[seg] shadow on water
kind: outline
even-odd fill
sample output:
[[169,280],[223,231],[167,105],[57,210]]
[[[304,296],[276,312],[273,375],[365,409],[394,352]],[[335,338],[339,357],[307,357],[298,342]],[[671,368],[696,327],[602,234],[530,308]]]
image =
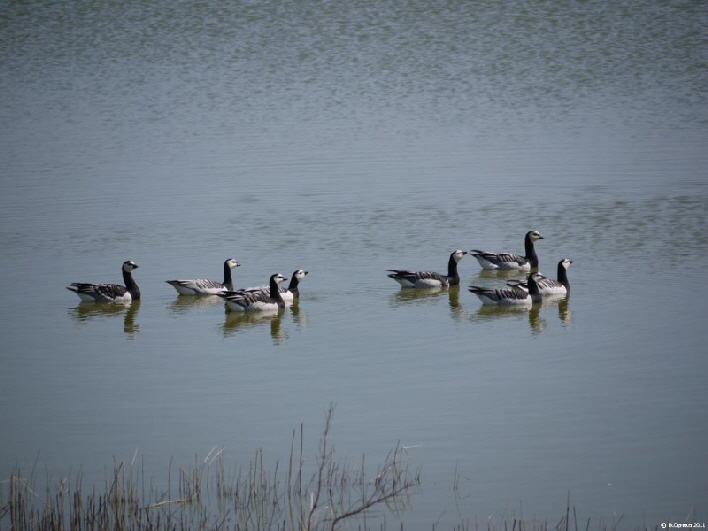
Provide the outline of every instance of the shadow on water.
[[78,324],[82,325],[99,318],[111,318],[123,316],[123,330],[125,334],[129,335],[131,339],[139,332],[140,326],[136,321],[141,302],[140,300],[125,303],[105,302],[80,302],[77,306],[68,309],[68,314],[71,319]]

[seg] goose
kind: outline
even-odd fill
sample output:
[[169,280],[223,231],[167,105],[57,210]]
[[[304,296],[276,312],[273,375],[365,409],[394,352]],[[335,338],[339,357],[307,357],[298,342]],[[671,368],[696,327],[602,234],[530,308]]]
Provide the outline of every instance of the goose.
[[73,283],[66,288],[77,294],[82,301],[93,302],[127,302],[140,299],[140,291],[138,286],[132,278],[132,271],[139,266],[130,260],[123,262],[122,273],[125,286],[114,284],[103,284]]
[[[290,280],[288,287],[279,287],[279,291],[281,296],[286,303],[291,303],[300,296],[299,291],[299,284],[310,272],[300,269],[294,271]],[[268,291],[271,287],[264,285],[261,286],[245,288],[237,291],[250,292]]]
[[474,286],[469,286],[469,291],[477,296],[481,300],[483,304],[493,305],[515,305],[530,304],[541,301],[541,296],[539,292],[538,281],[541,277],[540,273],[535,272],[530,274],[527,280],[528,291],[517,286],[509,288],[493,288]]
[[[558,262],[557,271],[557,280],[539,274],[539,278],[537,284],[541,295],[564,295],[570,292],[570,286],[567,274],[567,270],[573,262],[570,258],[565,258]],[[506,284],[512,287],[518,287],[522,289],[527,290],[526,280],[509,280]]]
[[175,288],[179,294],[188,295],[213,295],[222,292],[229,291],[233,291],[232,274],[231,270],[241,265],[235,258],[230,258],[223,262],[223,273],[224,279],[223,283],[208,279],[187,279],[167,280],[166,282]]
[[273,311],[285,307],[285,302],[279,290],[279,284],[288,279],[279,273],[271,275],[269,285],[269,291],[228,291],[216,294],[220,297],[224,299],[227,307],[232,310],[245,312],[248,311]]
[[470,252],[478,261],[482,268],[486,270],[519,270],[528,271],[539,267],[539,261],[534,246],[534,242],[544,238],[538,231],[533,230],[526,233],[524,241],[525,251],[525,256],[511,253],[492,253],[473,249]]
[[459,285],[460,280],[457,269],[457,263],[468,253],[458,249],[450,254],[448,265],[447,275],[443,275],[437,272],[431,271],[388,270],[386,270],[392,273],[386,276],[393,279],[403,287],[426,288],[445,287]]

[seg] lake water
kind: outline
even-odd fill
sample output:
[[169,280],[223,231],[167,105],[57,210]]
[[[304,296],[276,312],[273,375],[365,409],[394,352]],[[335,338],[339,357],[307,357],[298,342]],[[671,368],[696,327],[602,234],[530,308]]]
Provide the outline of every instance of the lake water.
[[[138,455],[158,484],[170,466],[188,466],[217,446],[225,449],[229,464],[246,467],[259,447],[271,461],[288,459],[292,431],[302,425],[313,454],[329,404],[336,404],[331,437],[340,458],[377,464],[400,439],[421,475],[421,488],[403,514],[384,513],[389,528],[425,529],[517,517],[557,520],[564,515],[568,494],[581,522],[610,525],[622,515],[620,529],[683,520],[705,522],[708,511],[708,392],[706,257],[708,253],[708,6],[704,2],[645,0],[624,4],[538,0],[511,2],[223,2],[211,0],[190,4],[154,0],[140,3],[13,2],[0,23],[6,47],[0,71],[0,225],[2,296],[0,311],[0,476],[37,467],[55,479],[81,469],[85,485],[100,485],[115,461]],[[411,294],[386,277],[386,268],[443,269],[454,248],[523,251],[523,234],[533,228],[546,236],[537,245],[542,271],[552,275],[560,258],[572,257],[570,299],[522,311],[488,311],[466,288],[468,284],[503,285],[504,277],[484,274],[470,256],[459,263],[463,287],[435,294]],[[236,286],[263,284],[271,273],[308,269],[299,306],[273,319],[240,319],[226,313],[221,302],[178,299],[167,278],[220,277],[223,259],[233,256],[243,264],[233,272]],[[135,276],[144,298],[129,309],[82,304],[63,287],[72,282],[120,282],[120,264],[129,258],[140,264]]]

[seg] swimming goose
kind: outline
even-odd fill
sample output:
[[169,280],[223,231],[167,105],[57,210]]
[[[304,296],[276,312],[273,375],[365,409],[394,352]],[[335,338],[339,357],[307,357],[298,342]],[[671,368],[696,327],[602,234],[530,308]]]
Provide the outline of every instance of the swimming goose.
[[234,258],[228,258],[223,265],[223,273],[224,279],[223,283],[208,279],[186,279],[168,280],[166,282],[174,287],[179,294],[188,295],[213,295],[222,292],[229,291],[233,291],[232,274],[231,270],[241,264]]
[[[292,303],[295,299],[299,298],[299,284],[310,272],[300,269],[294,271],[289,284],[288,287],[279,287],[279,289],[281,296],[286,303]],[[245,288],[239,291],[249,292],[268,291],[271,287],[264,285],[261,286]]]
[[428,288],[442,287],[459,285],[460,280],[457,269],[457,264],[467,252],[458,249],[451,253],[448,263],[447,276],[433,271],[386,270],[392,273],[387,276],[393,279],[403,287]]
[[[540,274],[537,283],[541,295],[564,295],[570,292],[570,287],[567,274],[567,270],[573,262],[570,258],[565,258],[558,262],[557,271],[557,280],[555,280]],[[525,280],[509,280],[506,284],[512,287],[517,287],[527,290],[527,285]]]
[[216,294],[224,299],[228,308],[235,311],[270,311],[277,310],[285,306],[285,302],[279,290],[279,284],[288,279],[277,273],[270,276],[269,291],[229,291]]
[[524,241],[525,251],[525,255],[521,256],[517,254],[509,253],[491,253],[473,249],[469,252],[476,258],[483,269],[490,270],[527,270],[538,268],[539,264],[539,260],[534,247],[534,242],[544,238],[537,230],[527,232]]
[[140,291],[138,286],[133,279],[131,272],[139,266],[130,260],[124,262],[122,266],[122,273],[125,286],[114,284],[100,284],[78,283],[72,283],[67,289],[77,294],[82,301],[93,302],[127,302],[140,299]]
[[539,292],[539,288],[537,282],[540,277],[539,273],[535,272],[530,274],[527,280],[528,291],[517,286],[503,289],[474,286],[469,287],[470,292],[477,295],[483,304],[512,305],[530,304],[541,301],[542,298]]

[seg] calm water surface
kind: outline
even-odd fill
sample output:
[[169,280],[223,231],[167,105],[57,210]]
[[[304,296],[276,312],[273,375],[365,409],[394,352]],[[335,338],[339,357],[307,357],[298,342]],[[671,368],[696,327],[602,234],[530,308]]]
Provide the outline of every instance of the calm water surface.
[[[246,466],[259,447],[271,461],[287,459],[292,431],[302,423],[313,453],[328,405],[336,404],[332,439],[341,458],[379,463],[399,439],[421,471],[422,487],[408,511],[386,519],[414,530],[516,516],[561,519],[569,493],[581,519],[610,523],[622,515],[621,528],[706,518],[708,512],[706,307],[705,260],[708,249],[706,6],[699,2],[641,1],[618,7],[599,2],[417,3],[384,6],[363,0],[348,3],[204,2],[191,6],[164,2],[85,6],[69,2],[13,2],[1,24],[7,49],[0,71],[2,118],[0,153],[1,330],[0,475],[37,465],[55,478],[82,469],[85,484],[101,484],[114,462],[138,454],[159,483],[172,462],[187,467],[215,446],[224,447],[231,465]],[[546,236],[537,246],[543,271],[553,275],[558,259],[572,257],[570,299],[520,311],[487,310],[465,289],[469,283],[501,285],[506,278],[482,273],[473,259],[461,261],[461,289],[412,295],[385,277],[387,268],[442,269],[454,248],[521,251],[523,234],[534,227]],[[220,302],[179,298],[163,280],[182,277],[220,277],[222,260],[233,255],[243,264],[234,271],[237,286],[263,284],[272,272],[308,269],[298,308],[271,319],[241,318],[226,313]],[[81,304],[63,287],[72,282],[120,282],[120,263],[133,258],[143,299],[127,309]]]

